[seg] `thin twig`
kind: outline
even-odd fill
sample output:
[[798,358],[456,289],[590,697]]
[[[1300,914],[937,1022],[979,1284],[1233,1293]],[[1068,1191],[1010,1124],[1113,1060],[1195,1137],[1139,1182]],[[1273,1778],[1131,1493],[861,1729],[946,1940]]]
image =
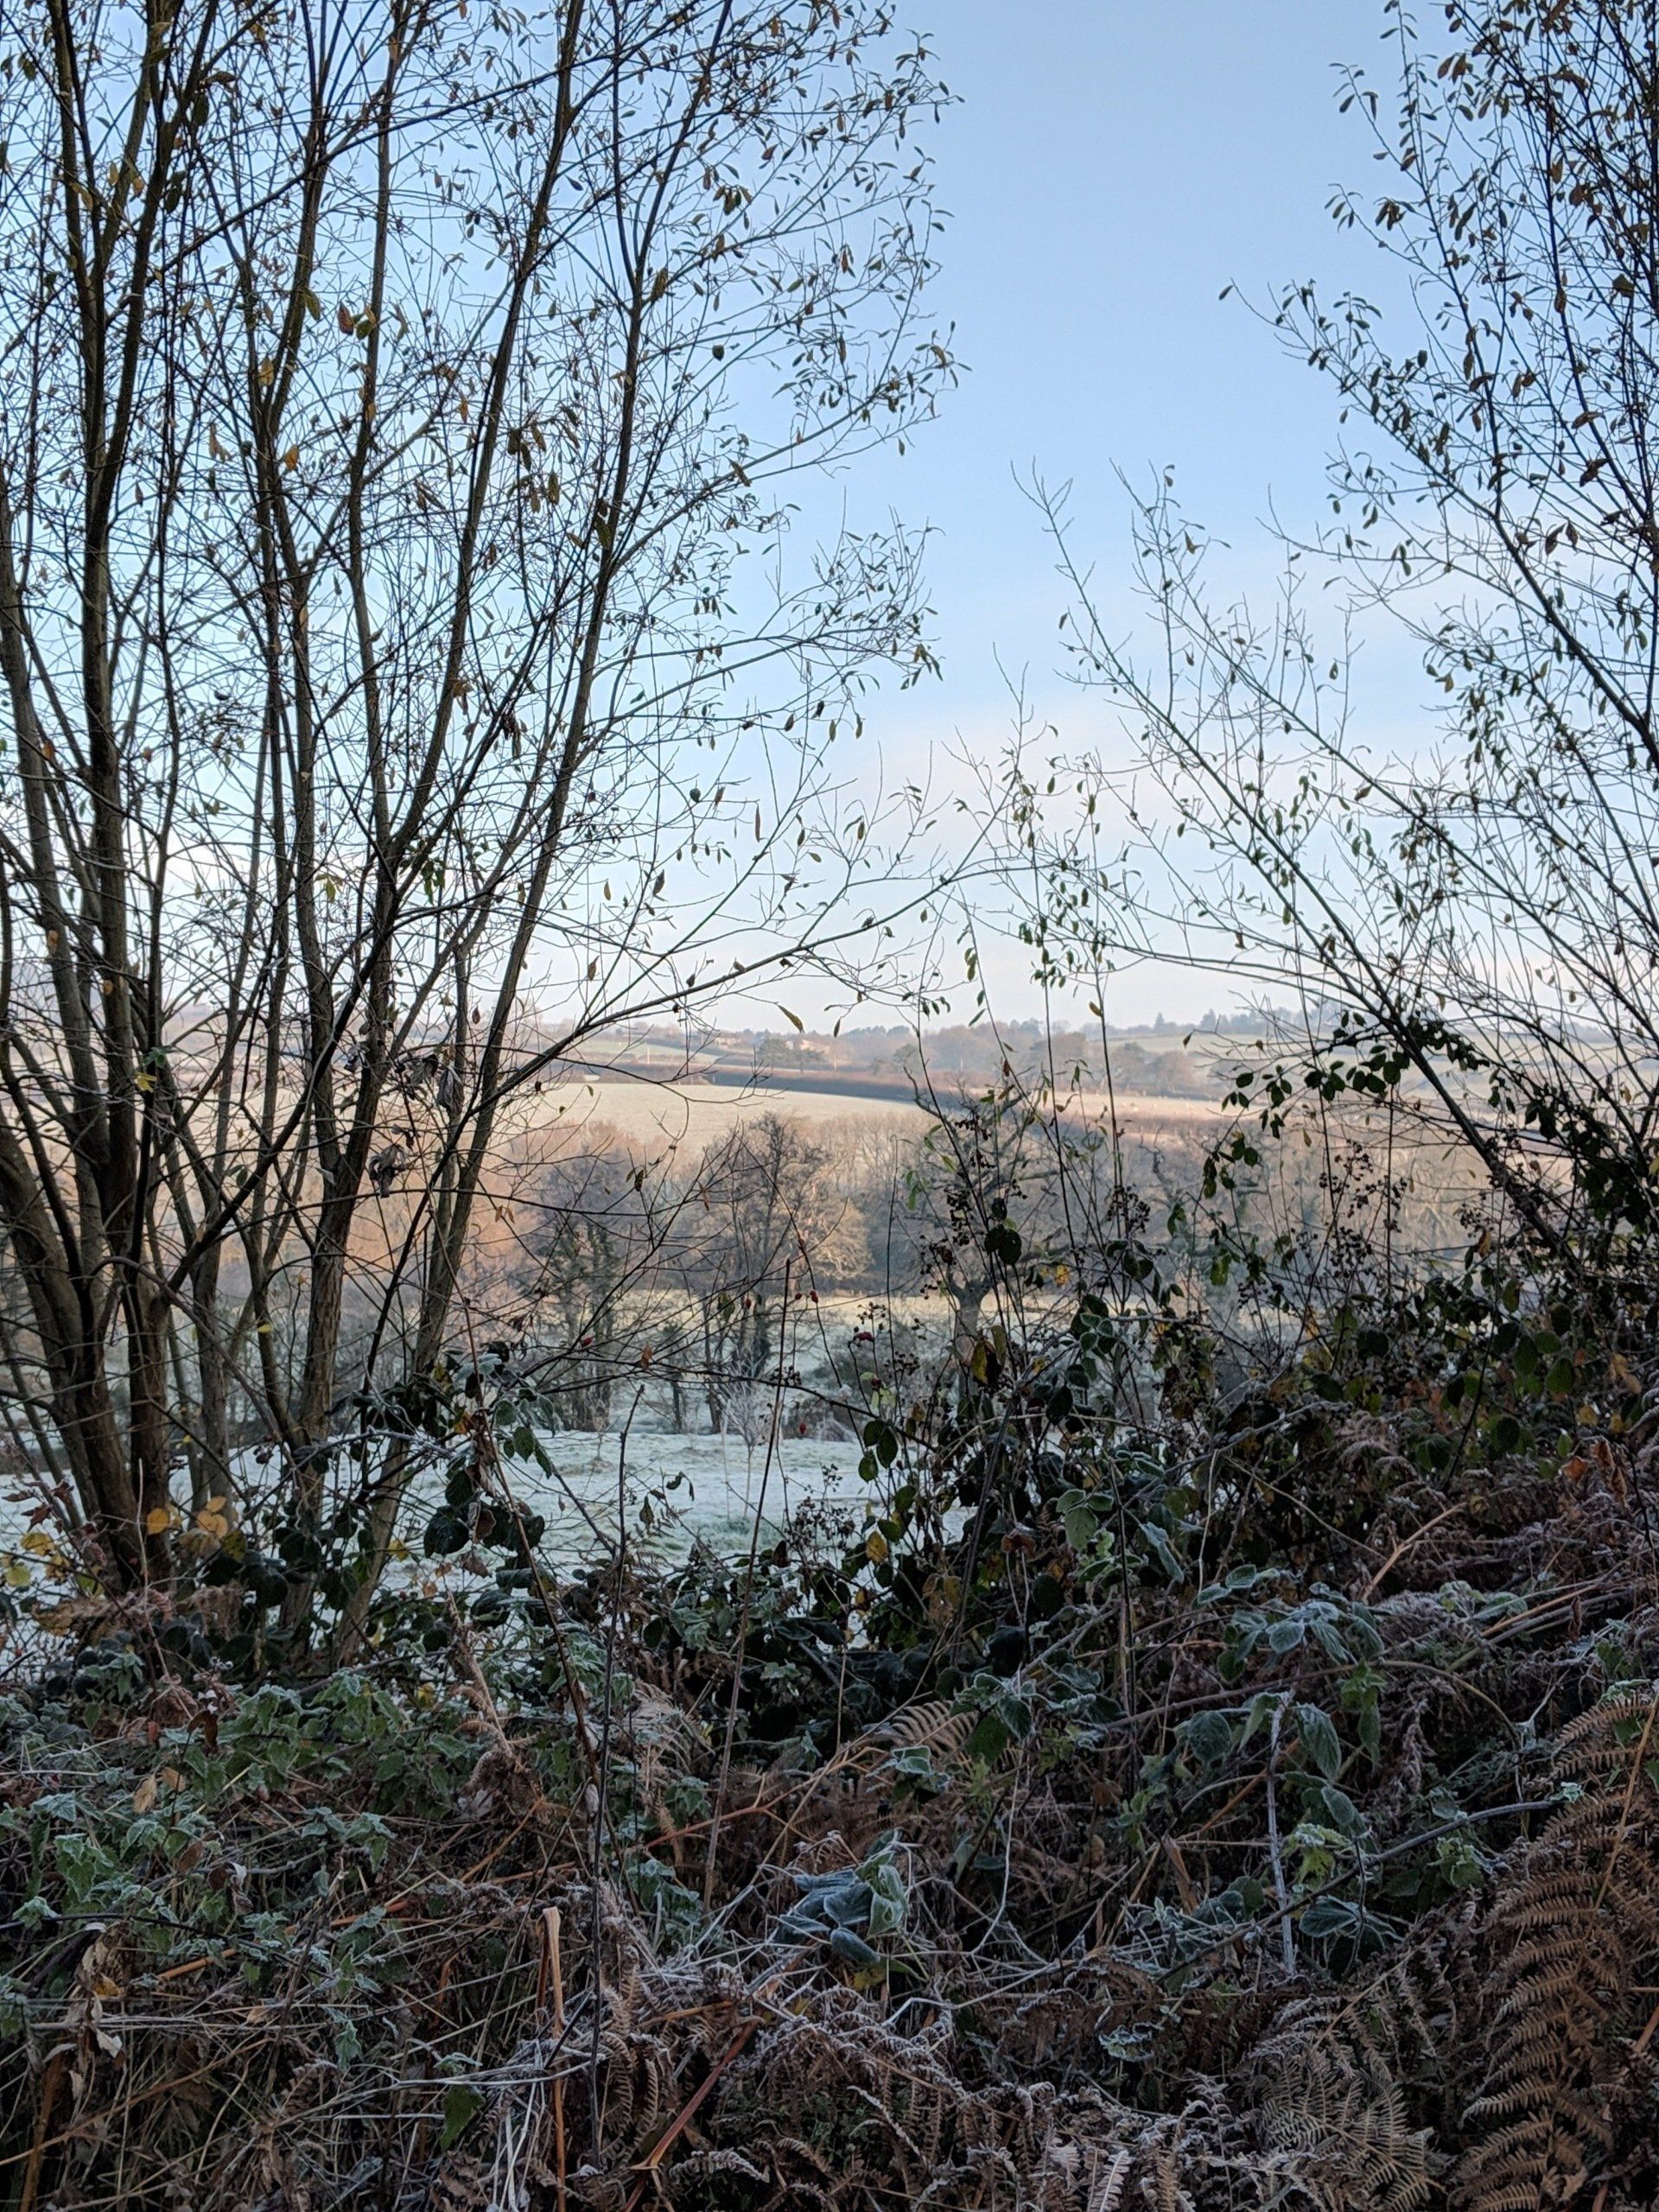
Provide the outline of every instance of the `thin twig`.
[[758,1558],[769,1478],[779,1440],[789,1315],[791,1258],[785,1260],[778,1358],[772,1411],[760,1489],[754,1511],[721,1763],[710,1827],[703,1886],[704,1910],[712,1905],[721,1827],[731,1766]]
[[1275,1778],[1282,1716],[1290,1694],[1287,1692],[1275,1703],[1270,1721],[1269,1755],[1266,1781],[1266,1806],[1270,1861],[1278,1906],[1283,1967],[1287,1979],[1294,1980],[1297,1969],[1294,1922],[1281,1853],[1277,1812]]

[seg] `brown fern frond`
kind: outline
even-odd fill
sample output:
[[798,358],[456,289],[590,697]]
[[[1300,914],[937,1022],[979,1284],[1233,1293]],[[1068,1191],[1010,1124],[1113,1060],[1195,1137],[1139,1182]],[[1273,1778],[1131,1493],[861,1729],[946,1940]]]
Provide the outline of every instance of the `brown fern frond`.
[[974,1715],[957,1711],[948,1700],[939,1699],[921,1702],[898,1713],[874,1732],[876,1738],[891,1752],[922,1749],[949,1760],[961,1757],[974,1726]]
[[1400,2083],[1388,2004],[1373,1994],[1374,2025],[1355,2007],[1337,2012],[1328,2005],[1307,2002],[1290,2005],[1252,2057],[1249,2077],[1255,2094],[1253,2120],[1260,2150],[1287,2197],[1351,2212],[1408,2211],[1427,2201],[1431,2190],[1427,2130],[1411,2126]]
[[1482,1930],[1486,1962],[1475,1996],[1484,2026],[1484,2073],[1463,2116],[1467,2144],[1457,2169],[1455,2196],[1464,2212],[1511,2212],[1574,2196],[1611,2163],[1618,2143],[1618,2099],[1635,2055],[1639,1988],[1650,1984],[1659,1961],[1659,1799],[1649,1760],[1659,1707],[1646,1692],[1612,1697],[1561,1731],[1556,1770],[1581,1795],[1558,1810],[1536,1841],[1517,1851]]

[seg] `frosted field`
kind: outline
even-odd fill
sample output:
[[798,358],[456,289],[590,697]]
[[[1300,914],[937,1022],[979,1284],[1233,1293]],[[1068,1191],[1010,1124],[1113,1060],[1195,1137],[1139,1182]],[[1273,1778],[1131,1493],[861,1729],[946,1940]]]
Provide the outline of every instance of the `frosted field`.
[[[683,1553],[695,1536],[727,1553],[747,1550],[758,1510],[765,1530],[772,1531],[804,1504],[823,1501],[860,1506],[871,1491],[856,1473],[861,1447],[855,1442],[790,1435],[780,1438],[768,1467],[765,1446],[746,1446],[741,1436],[635,1431],[629,1435],[624,1457],[627,1541],[632,1548],[662,1558]],[[546,1548],[555,1556],[569,1561],[598,1554],[613,1547],[618,1525],[620,1434],[564,1432],[542,1440],[555,1466],[551,1476],[515,1462],[512,1484],[522,1503],[547,1518]]]
[[[680,1434],[637,1427],[627,1439],[623,1475],[627,1545],[634,1555],[672,1561],[699,1539],[728,1555],[747,1555],[759,1510],[763,1533],[773,1536],[792,1513],[814,1502],[850,1507],[856,1515],[880,1491],[858,1478],[859,1444],[793,1434],[780,1438],[767,1469],[765,1446],[748,1448],[739,1435]],[[619,1522],[619,1434],[572,1431],[541,1438],[552,1472],[516,1461],[506,1468],[518,1502],[547,1521],[542,1551],[563,1567],[590,1563],[612,1553]],[[409,1560],[404,1573],[422,1570],[423,1529],[442,1498],[442,1478],[434,1471],[412,1484],[401,1517]],[[14,1555],[36,1499],[26,1486],[9,1486],[0,1492],[0,1553]],[[257,1488],[261,1471],[251,1462],[239,1471],[250,1489]]]

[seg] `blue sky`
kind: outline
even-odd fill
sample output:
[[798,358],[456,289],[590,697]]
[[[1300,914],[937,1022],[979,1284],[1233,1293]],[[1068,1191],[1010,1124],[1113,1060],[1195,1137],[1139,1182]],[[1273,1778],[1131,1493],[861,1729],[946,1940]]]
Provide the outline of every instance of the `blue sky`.
[[1335,185],[1364,179],[1371,156],[1363,128],[1337,113],[1338,60],[1386,66],[1376,0],[956,0],[932,34],[941,72],[959,99],[938,133],[939,195],[950,217],[934,308],[953,322],[968,373],[937,424],[891,472],[895,503],[938,525],[931,569],[954,686],[983,684],[986,633],[1045,643],[1058,616],[1048,559],[1013,471],[1074,479],[1079,511],[1103,556],[1122,519],[1114,468],[1171,465],[1205,521],[1236,536],[1263,513],[1268,494],[1305,505],[1317,498],[1333,421],[1329,395],[1312,372],[1283,355],[1227,285],[1257,301],[1300,277],[1380,276],[1374,257],[1325,213]]
[[[912,13],[957,101],[936,140],[939,197],[950,215],[933,312],[954,325],[966,374],[940,416],[905,457],[862,465],[855,503],[878,499],[936,531],[928,567],[945,677],[876,709],[886,751],[897,761],[955,741],[992,749],[1009,726],[1007,693],[997,664],[1027,675],[1033,704],[1064,724],[1083,712],[1054,673],[1063,593],[1036,516],[1015,480],[1035,468],[1052,481],[1071,479],[1077,532],[1110,595],[1127,580],[1128,517],[1118,468],[1139,481],[1170,464],[1187,506],[1247,557],[1270,504],[1288,519],[1315,517],[1335,418],[1330,393],[1224,287],[1261,302],[1285,283],[1315,276],[1330,289],[1383,285],[1375,254],[1325,212],[1338,184],[1365,185],[1372,158],[1363,126],[1338,113],[1338,63],[1356,61],[1386,84],[1390,69],[1381,0],[944,0],[930,18]],[[1192,1014],[1224,995],[1197,977],[1153,974],[1123,982],[1119,1015]]]

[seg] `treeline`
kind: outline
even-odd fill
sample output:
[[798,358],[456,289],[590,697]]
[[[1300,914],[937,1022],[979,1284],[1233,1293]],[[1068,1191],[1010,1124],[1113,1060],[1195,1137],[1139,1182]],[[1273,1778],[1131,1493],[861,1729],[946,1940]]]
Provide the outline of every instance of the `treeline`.
[[904,1097],[931,1083],[989,1088],[1012,1076],[1030,1085],[1058,1079],[1096,1095],[1115,1088],[1129,1096],[1214,1099],[1217,1073],[1264,1039],[1307,1027],[1281,1014],[1206,1015],[1203,1023],[1182,1027],[1162,1018],[1132,1033],[1109,1024],[1047,1027],[1030,1019],[978,1024],[843,1027],[834,1034],[711,1030],[694,1045],[657,1032],[595,1053],[594,1070],[683,1074],[685,1079],[823,1076],[829,1089],[859,1076],[874,1078]]
[[1472,1188],[1419,1116],[1367,1115],[1359,1105],[1327,1116],[1318,1145],[1277,1147],[1249,1166],[1232,1162],[1220,1211],[1198,1199],[1233,1122],[1118,1124],[1006,1076],[982,1092],[930,1070],[927,1114],[806,1122],[758,1103],[696,1153],[651,1149],[593,1126],[550,1165],[519,1171],[511,1255],[496,1260],[490,1295],[524,1316],[520,1363],[541,1380],[547,1414],[567,1427],[606,1429],[643,1388],[652,1417],[670,1428],[765,1434],[770,1404],[781,1387],[794,1421],[849,1435],[868,1412],[858,1377],[875,1356],[853,1353],[849,1340],[870,1338],[938,1389],[978,1337],[991,1276],[963,1260],[962,1178],[971,1174],[981,1209],[995,1206],[1021,1247],[1029,1294],[1052,1303],[1071,1281],[1098,1279],[1129,1217],[1166,1265],[1185,1275],[1194,1313],[1232,1313],[1236,1293],[1216,1271],[1222,1243],[1233,1235],[1282,1252],[1351,1245],[1370,1255],[1384,1222],[1406,1274],[1428,1253],[1457,1246]]

